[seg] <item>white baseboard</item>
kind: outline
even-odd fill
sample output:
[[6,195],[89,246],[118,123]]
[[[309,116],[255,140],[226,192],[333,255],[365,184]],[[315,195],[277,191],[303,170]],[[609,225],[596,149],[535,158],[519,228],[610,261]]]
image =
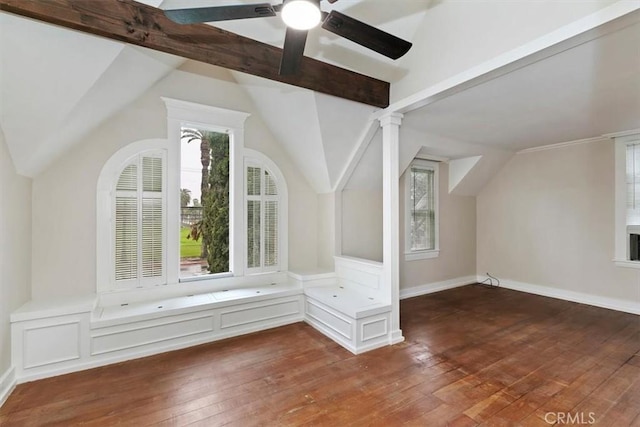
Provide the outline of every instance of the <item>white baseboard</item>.
[[[537,285],[515,281],[507,279],[500,279],[500,286],[509,289],[528,293],[548,297],[599,307],[628,313],[640,315],[640,301],[630,301],[614,298],[605,297],[591,294],[566,290],[547,286]],[[478,282],[486,278],[478,276]]]
[[463,286],[474,283],[478,280],[475,276],[466,276],[464,277],[456,278],[444,281],[436,282],[417,286],[408,288],[400,289],[400,299],[404,299],[432,293]]
[[10,367],[0,378],[0,407],[4,404],[13,390],[15,389],[17,382],[15,375],[15,371],[13,367]]
[[390,335],[390,345],[392,345],[400,343],[405,341],[405,338],[402,333],[402,330],[398,329],[399,330],[392,331]]

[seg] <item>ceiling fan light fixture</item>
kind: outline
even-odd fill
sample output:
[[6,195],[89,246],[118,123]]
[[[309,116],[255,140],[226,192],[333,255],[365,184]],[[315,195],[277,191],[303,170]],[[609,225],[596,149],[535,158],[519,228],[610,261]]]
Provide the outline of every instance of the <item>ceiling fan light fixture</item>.
[[321,20],[321,12],[317,1],[303,0],[289,0],[284,5],[281,16],[285,24],[290,27],[297,30],[308,30],[318,25]]

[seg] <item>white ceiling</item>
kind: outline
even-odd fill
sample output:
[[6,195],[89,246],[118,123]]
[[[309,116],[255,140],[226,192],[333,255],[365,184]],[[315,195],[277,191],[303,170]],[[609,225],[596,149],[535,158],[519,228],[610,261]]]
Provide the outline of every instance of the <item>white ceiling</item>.
[[17,171],[25,176],[35,176],[62,153],[75,144],[85,135],[113,114],[136,99],[155,83],[182,63],[185,59],[77,32],[67,30],[12,15],[1,13],[0,19],[0,123]]
[[[454,159],[483,155],[484,168],[495,169],[516,150],[595,136],[640,127],[640,16],[636,16],[635,23],[454,94],[406,114],[403,124],[403,158],[409,159],[420,151]],[[82,141],[94,128],[141,95],[162,78],[183,63],[183,59],[0,13],[0,126],[18,171],[26,176],[36,176],[72,146]],[[234,77],[250,96],[259,114],[316,191],[322,193],[334,188],[369,119],[371,107],[234,72]],[[438,1],[341,0],[334,5],[325,4],[325,9],[334,8],[416,43],[412,38],[425,16]],[[314,30],[310,36],[306,55],[391,81],[398,81],[406,71],[396,63],[322,30]],[[223,28],[276,45],[281,45],[285,29],[277,17],[219,24]],[[379,171],[379,155],[369,151],[350,184],[380,182],[370,177]],[[165,0],[164,8],[211,4],[211,0]],[[464,193],[477,194],[481,180],[476,179]],[[375,137],[372,147],[377,147],[379,142]]]
[[411,128],[461,141],[516,151],[537,146],[588,138],[621,131],[640,128],[640,17],[635,23],[544,59],[421,108],[406,115],[404,124]]

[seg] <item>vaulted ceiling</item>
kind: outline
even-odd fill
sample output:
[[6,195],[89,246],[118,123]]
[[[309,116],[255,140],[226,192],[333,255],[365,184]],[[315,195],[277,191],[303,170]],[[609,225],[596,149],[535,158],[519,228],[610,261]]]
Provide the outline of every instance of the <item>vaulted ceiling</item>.
[[[640,15],[637,11],[621,25],[615,26],[565,48],[471,85],[463,87],[434,102],[406,110],[403,126],[403,153],[409,158],[421,151],[452,159],[485,156],[485,168],[497,168],[512,153],[520,149],[583,138],[640,127]],[[157,82],[185,62],[182,58],[56,27],[0,12],[0,125],[18,172],[35,177],[72,146],[81,142],[96,126],[140,96]],[[315,190],[320,193],[334,189],[375,108],[233,71],[233,77],[249,96],[272,133],[281,143]],[[317,28],[309,34],[306,55],[394,83],[403,81],[410,71],[416,76],[418,64],[415,57],[394,62]],[[404,1],[342,0],[330,6],[413,42],[419,53],[424,26],[441,1]],[[278,18],[219,23],[220,28],[281,47],[285,28]],[[362,158],[363,167],[349,184],[357,186],[358,176],[369,176],[378,172],[379,155],[373,149]],[[212,0],[167,0],[160,6],[167,8],[210,5]],[[462,193],[475,194],[482,180],[477,180]],[[379,143],[379,135],[373,138],[370,148]],[[161,0],[144,0],[156,7]],[[378,181],[362,179],[362,186]]]

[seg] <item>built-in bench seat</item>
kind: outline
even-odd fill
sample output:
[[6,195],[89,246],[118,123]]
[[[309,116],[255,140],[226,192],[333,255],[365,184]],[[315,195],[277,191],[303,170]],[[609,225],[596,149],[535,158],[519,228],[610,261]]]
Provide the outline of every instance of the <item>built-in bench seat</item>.
[[378,300],[374,297],[368,295],[364,292],[346,288],[338,284],[331,286],[322,286],[306,288],[304,292],[306,296],[316,301],[332,308],[354,319],[358,319],[390,311],[390,305]]
[[326,283],[326,278],[322,285],[315,286],[312,279],[304,287],[305,301],[305,321],[333,339],[347,349],[356,354],[390,344],[390,321],[391,303],[383,299],[384,293],[382,278],[382,264],[375,262],[345,257],[335,257],[336,272],[332,283]]
[[[382,280],[382,268],[380,263],[336,256],[336,272],[306,275],[281,273],[239,279],[226,289],[220,289],[220,282],[207,290],[204,283],[186,284],[157,292],[135,290],[128,293],[116,292],[82,297],[29,302],[11,314],[12,342],[12,359],[18,381],[23,382],[177,349],[301,321],[305,321],[355,354],[390,344],[390,306]],[[150,300],[149,294],[155,295],[157,299]]]
[[[101,306],[95,296],[72,300],[32,301],[12,314],[12,358],[18,380],[23,382],[163,352],[275,327],[304,320],[303,290],[300,284],[285,280],[263,285],[169,297],[152,301],[127,302]],[[108,302],[115,298],[106,298]]]
[[217,291],[201,294],[196,294],[151,301],[96,307],[93,313],[91,323],[93,328],[109,326],[128,322],[152,319],[167,316],[206,310],[214,308],[220,308],[290,296],[297,296],[302,294],[302,288],[296,284],[288,283],[274,283],[267,285]]

